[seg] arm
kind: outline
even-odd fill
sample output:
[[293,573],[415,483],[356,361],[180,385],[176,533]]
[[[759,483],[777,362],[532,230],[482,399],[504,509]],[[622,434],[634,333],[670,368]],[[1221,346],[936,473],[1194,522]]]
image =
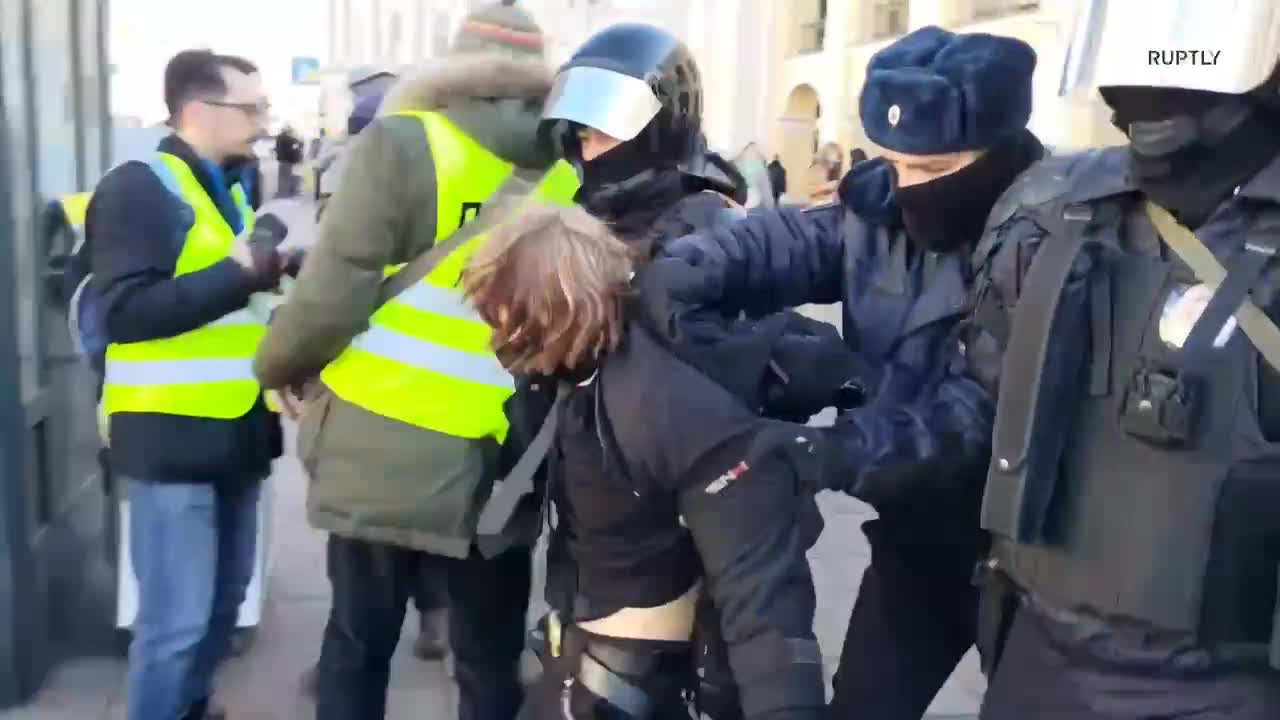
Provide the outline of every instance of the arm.
[[[757,460],[747,460],[751,468],[717,492],[708,492],[707,483],[738,463],[744,451],[741,443],[730,441],[729,447],[704,459],[690,476],[699,480],[679,493],[679,509],[703,562],[707,592],[719,612],[721,632],[728,647],[729,663],[741,695],[742,709],[747,720],[795,720],[822,717],[825,701],[821,653],[813,630],[816,596],[806,552],[809,545],[801,523],[806,504],[814,503],[811,494],[802,490],[796,476],[804,470],[786,450],[776,449]],[[812,462],[801,454],[798,463]]]
[[[908,501],[926,493],[947,502],[965,497],[967,481],[957,481],[953,470],[963,470],[966,476],[983,475],[990,456],[990,446],[1008,329],[1018,292],[1044,230],[1027,218],[1016,215],[991,230],[980,244],[974,310],[943,346],[936,377],[925,382],[925,389],[905,403],[888,400],[844,414],[823,434],[831,449],[820,486],[844,491],[875,505]],[[1064,293],[1065,306],[1077,305],[1084,297],[1091,258],[1082,254]],[[1056,356],[1068,360],[1082,356],[1075,347]],[[881,387],[911,386],[888,377]]]
[[198,272],[172,277],[190,220],[182,217],[181,206],[149,168],[140,163],[131,163],[117,169],[101,182],[88,209],[86,231],[92,235],[91,263],[103,304],[103,319],[109,340],[118,344],[170,337],[194,330],[244,306],[253,292],[264,289],[261,282],[230,257]]
[[880,403],[848,412],[839,417],[833,426],[821,430],[826,462],[820,477],[819,488],[844,491],[878,508],[927,500],[930,504],[957,502],[972,497],[969,479],[985,470],[989,457],[995,405],[989,393],[974,379],[968,362],[960,353],[957,346],[947,364],[946,377],[918,401],[907,406]]
[[826,304],[839,301],[845,272],[842,224],[846,210],[840,205],[807,211],[790,209],[757,211],[729,226],[668,242],[660,249],[660,255],[679,259],[696,268],[700,280],[696,286],[682,286],[672,289],[681,299],[730,311],[745,310],[754,316],[808,303]]
[[377,307],[385,267],[409,259],[413,238],[435,236],[435,203],[434,172],[422,127],[416,119],[395,117],[373,124],[353,140],[347,157],[341,190],[330,199],[322,216],[317,243],[311,248],[287,303],[279,308],[254,361],[255,372],[265,387],[278,388],[297,383],[319,372],[345,349],[354,337],[367,328],[369,319]]

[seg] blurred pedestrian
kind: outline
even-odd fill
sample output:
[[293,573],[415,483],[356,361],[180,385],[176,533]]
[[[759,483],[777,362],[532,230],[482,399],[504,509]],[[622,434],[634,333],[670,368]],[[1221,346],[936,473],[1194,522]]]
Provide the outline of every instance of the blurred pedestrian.
[[780,205],[781,197],[787,192],[787,172],[779,157],[776,153],[768,166],[769,177],[775,202],[775,205]]
[[301,164],[303,160],[303,142],[289,125],[286,125],[276,137],[275,153],[278,164],[278,172],[277,197],[294,197],[297,193],[297,185],[294,174],[295,166]]

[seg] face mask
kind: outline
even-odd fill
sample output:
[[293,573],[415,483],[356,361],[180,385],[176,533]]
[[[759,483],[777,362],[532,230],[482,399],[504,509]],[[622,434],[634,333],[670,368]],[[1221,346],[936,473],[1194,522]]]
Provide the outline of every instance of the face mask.
[[901,210],[908,237],[915,244],[931,252],[947,253],[974,246],[979,240],[992,207],[1014,178],[1036,159],[1035,144],[1028,141],[1030,135],[1023,133],[1003,141],[966,167],[930,181],[906,187],[897,187],[895,175],[894,199]]
[[641,143],[634,140],[617,146],[590,161],[580,161],[580,172],[583,186],[587,188],[599,188],[620,183],[654,167],[653,155],[640,149]]
[[1173,213],[1185,225],[1194,229],[1205,223],[1216,209],[1239,186],[1267,165],[1280,149],[1280,136],[1262,113],[1242,97],[1207,92],[1156,88],[1103,88],[1102,95],[1114,111],[1113,123],[1128,134],[1130,141],[1130,170],[1134,183],[1152,201]]

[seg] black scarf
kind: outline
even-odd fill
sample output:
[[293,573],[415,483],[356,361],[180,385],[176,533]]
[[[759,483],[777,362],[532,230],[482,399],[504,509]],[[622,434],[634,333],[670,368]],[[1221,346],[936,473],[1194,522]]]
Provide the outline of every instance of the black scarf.
[[610,224],[616,234],[625,241],[632,242],[647,237],[656,221],[673,206],[688,195],[699,190],[694,179],[675,169],[645,171],[624,182],[597,187],[584,184],[578,194],[578,202],[592,215]]
[[1018,175],[1043,156],[1043,147],[1030,131],[1024,130],[999,142],[972,163],[954,172],[927,182],[898,188],[895,175],[893,197],[901,211],[903,224],[912,243],[933,252],[945,253],[976,245],[981,236],[992,207]]

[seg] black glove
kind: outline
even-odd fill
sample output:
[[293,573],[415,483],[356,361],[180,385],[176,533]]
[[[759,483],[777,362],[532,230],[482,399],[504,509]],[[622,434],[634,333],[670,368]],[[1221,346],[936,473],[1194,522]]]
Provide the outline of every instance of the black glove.
[[786,330],[773,346],[770,365],[771,373],[764,412],[769,417],[802,423],[823,409],[834,406],[846,409],[859,405],[865,398],[865,389],[862,384],[863,364],[858,355],[847,346],[833,326],[789,311]]

